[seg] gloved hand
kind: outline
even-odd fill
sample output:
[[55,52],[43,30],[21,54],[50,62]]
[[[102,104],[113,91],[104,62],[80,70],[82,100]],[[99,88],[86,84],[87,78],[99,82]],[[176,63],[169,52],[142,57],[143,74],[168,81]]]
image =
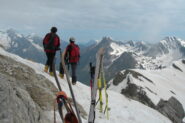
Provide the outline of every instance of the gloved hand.
[[61,48],[59,47],[57,47],[56,50],[61,50]]

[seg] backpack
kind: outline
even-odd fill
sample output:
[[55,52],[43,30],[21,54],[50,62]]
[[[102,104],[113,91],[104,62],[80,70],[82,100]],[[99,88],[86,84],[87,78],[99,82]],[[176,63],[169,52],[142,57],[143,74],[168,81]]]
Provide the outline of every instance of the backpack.
[[43,42],[44,48],[46,50],[56,50],[56,46],[54,45],[56,34],[52,34],[51,33],[47,34]]
[[72,63],[77,63],[79,61],[80,57],[80,49],[78,45],[74,44],[70,44],[69,47],[68,51],[69,49],[69,62]]

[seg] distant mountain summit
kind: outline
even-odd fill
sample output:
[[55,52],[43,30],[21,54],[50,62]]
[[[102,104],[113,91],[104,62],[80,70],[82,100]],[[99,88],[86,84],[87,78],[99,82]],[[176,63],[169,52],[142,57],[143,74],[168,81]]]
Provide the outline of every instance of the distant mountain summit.
[[0,43],[7,51],[18,55],[24,58],[32,60],[37,62],[42,63],[45,61],[45,56],[43,52],[42,43],[42,38],[38,37],[40,36],[34,35],[24,36],[24,35],[17,33],[14,29],[10,29],[5,32],[0,31]]
[[85,75],[80,75],[80,79],[81,81],[86,80],[88,80],[88,63],[91,62],[95,62],[95,55],[98,50],[101,46],[105,48],[104,63],[106,70],[106,78],[110,79],[115,76],[116,73],[124,69],[132,69],[136,68],[143,69],[159,69],[171,65],[173,61],[175,61],[185,57],[185,41],[181,39],[174,37],[167,37],[155,44],[152,44],[141,41],[137,41],[137,42],[131,40],[129,41],[121,42],[115,41],[109,37],[103,37],[101,41],[95,45],[92,46],[87,49],[81,57],[81,58],[80,73],[87,74]]

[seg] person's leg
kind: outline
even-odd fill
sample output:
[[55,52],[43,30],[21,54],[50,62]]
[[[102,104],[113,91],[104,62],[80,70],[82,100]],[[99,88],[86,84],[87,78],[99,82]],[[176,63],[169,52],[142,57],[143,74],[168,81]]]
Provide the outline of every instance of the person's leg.
[[61,62],[60,62],[59,75],[63,80],[64,77],[64,70]]
[[49,66],[49,63],[50,53],[46,52],[47,60],[46,59],[46,64],[45,65]]
[[55,53],[50,53],[50,54],[49,64],[50,70],[48,71],[53,72],[53,62],[55,57]]
[[49,64],[49,53],[46,52],[46,54],[47,58],[44,70],[46,72],[48,72]]
[[71,63],[72,75],[72,83],[75,84],[76,84],[77,79],[76,72],[77,63]]

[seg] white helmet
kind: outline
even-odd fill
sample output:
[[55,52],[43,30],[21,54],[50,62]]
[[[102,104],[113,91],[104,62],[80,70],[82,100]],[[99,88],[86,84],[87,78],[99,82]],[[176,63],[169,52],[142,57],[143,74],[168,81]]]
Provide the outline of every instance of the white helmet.
[[74,37],[70,37],[69,41],[71,42],[75,42],[75,38]]

